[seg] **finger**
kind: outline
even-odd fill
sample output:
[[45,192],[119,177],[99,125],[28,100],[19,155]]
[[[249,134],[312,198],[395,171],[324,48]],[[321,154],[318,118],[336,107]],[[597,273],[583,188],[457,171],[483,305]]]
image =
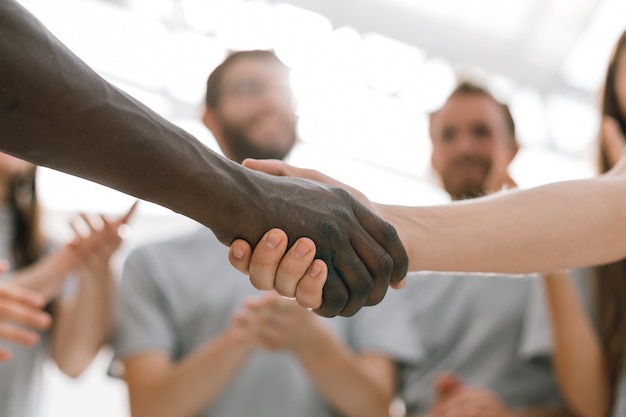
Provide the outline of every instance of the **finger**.
[[98,232],[100,228],[95,225],[93,219],[88,216],[84,213],[79,213],[80,217],[87,226],[88,227],[91,234]]
[[[324,317],[333,317],[341,313],[347,303],[349,296],[349,292],[342,279],[335,268],[328,268],[326,281],[323,287],[322,298],[322,304],[313,311],[317,314]],[[332,263],[330,256],[320,256],[318,255],[327,266]]]
[[292,298],[296,297],[296,291],[299,282],[306,273],[313,262],[316,251],[315,243],[310,238],[299,238],[283,257],[276,274],[275,287],[276,292],[283,296]]
[[16,302],[9,300],[3,300],[0,304],[0,318],[4,321],[8,321],[25,326],[43,330],[48,328],[51,323],[51,319],[48,314],[38,309]]
[[262,290],[272,290],[275,286],[275,279],[277,271],[288,244],[288,239],[285,233],[279,229],[273,229],[265,234],[253,252],[250,264],[250,281],[255,288]]
[[8,261],[4,259],[0,259],[0,275],[3,274],[8,271],[9,267],[9,263]]
[[393,289],[398,290],[400,290],[404,288],[406,284],[407,280],[405,279],[402,280],[402,281],[395,283],[390,283],[390,285]]
[[[348,277],[346,283],[352,296],[359,291],[367,292],[367,294],[360,294],[359,298],[365,297],[364,305],[374,305],[379,303],[383,299],[390,284],[389,280],[393,267],[393,262],[389,254],[370,236],[366,234],[358,234],[350,239],[353,247],[368,247],[372,253],[376,253],[378,255],[361,258],[361,260],[367,269],[370,282],[366,282],[357,281],[355,276]],[[379,274],[379,279],[373,278]]]
[[[366,303],[374,285],[374,281],[369,271],[352,248],[341,252],[347,256],[336,257],[333,265],[346,289],[349,298],[345,302],[343,307],[338,314],[344,316],[351,316],[357,313]],[[327,302],[326,287],[325,285],[323,300],[325,304]]]
[[23,287],[16,285],[0,284],[0,299],[8,299],[20,303],[34,307],[43,307],[46,301],[44,296],[39,293]]
[[285,163],[279,160],[267,160],[245,159],[241,164],[245,167],[257,171],[263,172],[275,176],[291,176],[288,172],[289,166]]
[[136,200],[130,208],[125,215],[118,219],[116,223],[120,225],[123,224],[127,224],[130,220],[135,214],[137,210],[140,200]]
[[252,249],[249,243],[242,239],[238,239],[233,241],[229,249],[228,258],[232,266],[234,267],[242,273],[249,276],[249,268],[252,255]]
[[76,223],[76,221],[77,220],[73,219],[69,222],[69,224],[74,233],[76,237],[80,241],[77,243],[81,243],[80,242],[84,237],[82,233],[79,229]]
[[26,346],[32,346],[38,343],[39,339],[39,335],[35,332],[31,330],[25,329],[10,325],[6,323],[0,323],[0,339],[3,340]]
[[381,253],[372,253],[370,247],[364,247],[359,245],[367,242],[358,242],[359,246],[353,245],[355,250],[362,259],[373,256],[372,260],[376,262],[379,266],[379,271],[373,275],[375,280],[382,279],[396,285],[405,278],[408,270],[408,257],[403,245],[394,227],[390,224],[381,219],[358,202],[354,201],[353,208],[356,218],[365,230],[380,246],[391,257],[391,274],[389,275],[387,269],[390,265]]
[[321,307],[322,301],[323,287],[326,282],[328,270],[326,263],[318,259],[313,261],[306,273],[298,283],[296,291],[296,299],[302,307],[315,309]]

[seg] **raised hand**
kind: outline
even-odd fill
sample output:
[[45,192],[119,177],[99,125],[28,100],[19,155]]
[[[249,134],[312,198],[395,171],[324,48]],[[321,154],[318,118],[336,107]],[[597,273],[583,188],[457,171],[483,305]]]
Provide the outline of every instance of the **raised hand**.
[[110,275],[109,268],[109,261],[114,252],[118,249],[122,241],[119,231],[120,226],[127,224],[136,211],[138,202],[135,202],[127,212],[119,218],[112,220],[101,214],[97,220],[83,213],[80,214],[80,218],[88,230],[86,233],[80,231],[76,220],[71,222],[70,224],[75,233],[75,239],[70,245],[74,252],[78,268],[84,276],[92,276],[99,277],[104,279]]
[[[4,282],[0,284],[0,340],[8,341],[28,346],[35,345],[39,340],[39,336],[36,330],[45,330],[51,325],[51,317],[41,309],[45,306],[45,297],[38,293],[8,282]],[[11,351],[0,345],[0,362],[11,360]]]
[[294,300],[285,298],[272,291],[245,301],[243,314],[253,330],[254,339],[259,346],[269,350],[290,350],[295,352],[304,347],[305,348],[309,345],[308,340],[315,332],[314,326],[318,325],[316,316],[301,306]]
[[[264,166],[261,161],[245,161],[244,166],[265,170],[279,177],[269,177],[279,182],[258,191],[262,202],[258,208],[259,217],[235,213],[231,215],[232,221],[241,221],[245,229],[240,237],[254,244],[271,228],[279,228],[287,233],[289,248],[300,237],[309,237],[316,245],[316,258],[324,261],[328,267],[328,276],[323,289],[322,304],[316,311],[323,316],[352,315],[364,305],[376,304],[382,300],[390,283],[397,284],[405,277],[408,264],[407,256],[394,228],[374,214],[342,188],[289,177],[298,170],[276,161],[270,161]],[[272,280],[252,280],[261,283],[260,289],[274,289],[267,284]],[[251,238],[253,231],[257,231],[263,224],[272,226],[261,230],[258,237]],[[294,297],[293,293],[285,293],[279,288],[281,294]],[[246,213],[247,208],[242,207],[241,213]],[[308,173],[322,175],[312,170]]]

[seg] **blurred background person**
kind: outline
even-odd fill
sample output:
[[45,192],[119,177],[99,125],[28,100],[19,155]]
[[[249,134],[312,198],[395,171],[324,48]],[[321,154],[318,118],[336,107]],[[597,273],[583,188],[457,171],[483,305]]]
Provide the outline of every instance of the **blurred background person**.
[[[564,393],[575,412],[582,417],[622,416],[626,414],[626,382],[624,378],[626,347],[626,260],[610,264],[597,266],[583,272],[591,275],[593,285],[594,309],[590,317],[584,301],[579,295],[569,273],[558,273],[546,275],[544,281],[549,302],[557,374]],[[619,159],[626,141],[626,31],[616,43],[609,63],[601,96],[601,109],[603,118],[598,141],[600,173],[607,172]],[[575,275],[581,272],[573,271]]]
[[[551,358],[538,351],[534,343],[538,330],[529,319],[536,309],[533,288],[539,284],[536,276],[527,276],[512,280],[496,275],[474,276],[470,279],[464,274],[416,274],[410,276],[402,293],[406,298],[406,312],[412,323],[411,337],[421,353],[418,362],[401,367],[401,395],[406,404],[408,415],[450,416],[487,415],[502,417],[515,415],[546,416],[568,416],[562,404],[551,364]],[[432,143],[432,166],[440,177],[444,188],[453,200],[478,197],[515,185],[508,172],[508,166],[518,152],[515,125],[508,107],[497,101],[487,90],[476,84],[463,82],[453,92],[443,106],[430,116],[430,131]]]
[[[125,216],[114,221],[101,217],[98,222],[85,215],[81,215],[86,230],[82,233],[77,230],[75,239],[71,243],[57,247],[43,235],[41,228],[41,214],[37,197],[36,176],[36,166],[5,154],[0,154],[0,233],[0,258],[8,260],[10,267],[9,272],[1,277],[2,281],[37,292],[44,297],[52,322],[50,331],[42,332],[31,340],[31,346],[23,346],[13,343],[4,344],[11,351],[11,360],[0,364],[0,414],[8,416],[36,416],[39,404],[42,369],[45,360],[50,357],[63,372],[72,377],[78,377],[88,365],[108,338],[111,330],[112,302],[114,281],[109,266],[109,260],[121,241],[116,229],[130,218],[132,210]],[[76,282],[69,281],[70,274],[74,274]]]
[[[133,416],[283,416],[386,416],[395,393],[396,370],[393,363],[416,355],[406,338],[407,322],[399,319],[399,294],[390,294],[382,304],[349,318],[323,319],[290,300],[273,293],[262,293],[252,288],[246,278],[228,264],[227,250],[209,230],[201,229],[189,235],[141,247],[131,252],[125,264],[118,303],[115,359],[122,362]],[[289,69],[270,51],[255,50],[232,53],[212,72],[207,81],[206,108],[202,120],[214,135],[227,158],[240,162],[249,157],[283,159],[297,140],[295,111],[289,80]],[[313,260],[313,242],[295,245],[291,250],[295,255]],[[262,244],[277,245],[276,237],[270,234],[262,239]]]

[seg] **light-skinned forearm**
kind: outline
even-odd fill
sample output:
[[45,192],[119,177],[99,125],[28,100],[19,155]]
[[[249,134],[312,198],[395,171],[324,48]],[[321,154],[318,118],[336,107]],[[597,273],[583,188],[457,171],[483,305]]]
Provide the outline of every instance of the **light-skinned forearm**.
[[439,207],[408,207],[377,205],[378,212],[396,227],[409,255],[411,270],[456,271],[517,273],[546,272],[608,262],[623,258],[626,254],[626,192],[626,179],[621,172],[596,179],[559,183],[522,191],[512,191],[467,202],[461,202]]
[[301,343],[301,347],[295,350],[296,356],[317,388],[328,402],[345,417],[376,417],[387,416],[395,388],[395,374],[391,362],[385,371],[374,374],[367,369],[367,359],[352,351],[319,322],[316,321],[305,343]]
[[152,378],[149,382],[145,379],[137,380],[131,376],[127,375],[131,409],[133,417],[194,417],[200,415],[215,402],[244,365],[253,349],[252,344],[234,338],[228,330],[178,363],[171,362],[171,368],[159,376]]
[[108,267],[105,266],[95,274],[81,274],[77,293],[66,298],[60,298],[55,311],[55,323],[52,336],[52,356],[61,371],[72,377],[78,377],[92,361],[103,345],[108,340],[112,326],[112,308],[114,288],[114,279],[112,273]]
[[599,340],[597,336],[567,273],[546,274],[543,279],[549,308],[554,346],[554,359],[557,377],[564,395],[573,410],[581,417],[605,417],[607,412],[609,400],[608,377],[605,372],[603,355]]
[[70,247],[64,246],[57,251],[43,257],[33,264],[14,273],[12,277],[12,282],[23,287],[42,293],[48,302],[52,301],[58,294],[61,288],[65,282],[70,272],[76,265],[76,258]]

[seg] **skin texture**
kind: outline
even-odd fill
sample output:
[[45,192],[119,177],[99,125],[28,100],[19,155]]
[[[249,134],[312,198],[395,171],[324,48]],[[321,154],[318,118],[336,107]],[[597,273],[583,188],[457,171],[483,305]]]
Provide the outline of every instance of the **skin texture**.
[[361,306],[380,302],[390,282],[397,283],[404,278],[407,268],[406,253],[393,227],[369,211],[343,190],[294,178],[277,178],[249,171],[215,154],[187,133],[164,120],[144,106],[103,80],[51,35],[37,20],[14,1],[8,0],[0,3],[0,149],[29,161],[89,179],[170,208],[196,220],[210,228],[223,243],[229,244],[236,238],[245,239],[254,247],[267,230],[276,227],[286,231],[291,245],[300,237],[309,237],[316,242],[316,256],[328,265],[328,276],[323,292],[323,303],[316,311],[326,316],[355,314]]
[[[516,273],[546,272],[612,262],[626,256],[626,213],[623,209],[626,204],[626,159],[622,158],[610,172],[594,179],[557,183],[521,191],[513,191],[443,206],[425,207],[390,206],[372,203],[360,192],[344,184],[345,188],[397,228],[409,255],[409,269],[413,271],[425,270],[440,271]],[[245,273],[254,268],[274,281],[279,275],[283,280],[295,282],[297,286],[307,286],[312,283],[308,275],[284,274],[281,266],[284,254],[270,256],[266,248],[259,246],[258,258],[264,258],[265,264],[250,265],[252,250],[246,242],[238,241],[231,246],[231,261],[236,268]],[[341,183],[316,171],[295,168],[279,161],[250,161],[243,164],[277,175],[296,175],[340,186]],[[312,299],[320,295],[312,292],[307,296]]]

